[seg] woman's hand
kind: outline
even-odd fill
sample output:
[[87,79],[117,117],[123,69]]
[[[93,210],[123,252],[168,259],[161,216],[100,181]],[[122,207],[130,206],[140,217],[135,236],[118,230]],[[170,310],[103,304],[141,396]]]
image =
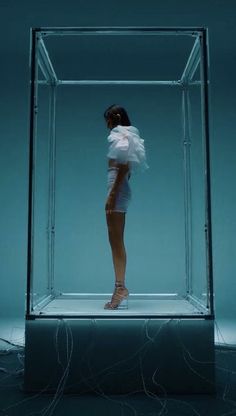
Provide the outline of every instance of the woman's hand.
[[110,193],[109,197],[108,197],[106,202],[105,209],[106,213],[109,214],[113,211],[115,207],[115,203],[116,197],[115,193]]

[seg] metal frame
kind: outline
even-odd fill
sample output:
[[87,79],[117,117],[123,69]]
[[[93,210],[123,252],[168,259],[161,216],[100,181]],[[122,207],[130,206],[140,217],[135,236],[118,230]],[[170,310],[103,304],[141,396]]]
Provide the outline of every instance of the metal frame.
[[[186,293],[190,301],[201,303],[198,299],[194,299],[192,292],[192,273],[191,269],[192,243],[191,190],[191,175],[190,171],[191,159],[191,146],[189,90],[190,85],[201,85],[202,119],[202,130],[205,170],[205,231],[206,253],[207,299],[207,308],[209,312],[202,317],[198,315],[153,315],[149,318],[158,318],[171,317],[179,318],[214,319],[212,255],[211,206],[210,183],[209,127],[208,70],[207,28],[147,27],[70,27],[66,28],[56,27],[54,28],[31,28],[30,62],[31,72],[30,101],[29,185],[28,216],[27,287],[26,319],[39,319],[40,316],[32,314],[33,266],[34,231],[34,202],[36,149],[34,142],[37,133],[38,85],[45,84],[50,86],[49,141],[49,175],[48,193],[49,197],[47,230],[48,238],[48,292],[42,300],[46,302],[55,295],[54,290],[54,247],[55,225],[55,188],[56,138],[55,126],[56,108],[56,88],[61,85],[154,85],[178,87],[182,89],[183,143],[184,191],[185,223],[185,238],[186,258],[185,265]],[[182,75],[179,80],[158,81],[136,80],[59,80],[49,56],[43,38],[48,36],[85,35],[97,36],[126,35],[184,35],[195,37],[195,41]],[[192,81],[199,64],[200,64],[201,81]],[[38,80],[38,67],[40,67],[45,80]],[[42,315],[42,318],[59,318],[60,315]],[[134,316],[130,315],[124,319],[147,317],[146,315]],[[109,316],[96,315],[96,318],[109,319]],[[67,316],[71,318],[80,318],[76,315]],[[114,314],[111,318],[115,318]]]

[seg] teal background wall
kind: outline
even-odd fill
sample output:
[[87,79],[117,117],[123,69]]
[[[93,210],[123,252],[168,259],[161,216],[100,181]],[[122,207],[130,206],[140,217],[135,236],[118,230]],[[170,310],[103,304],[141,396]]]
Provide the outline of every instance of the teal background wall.
[[[235,6],[233,1],[164,1],[148,1],[145,5],[140,1],[121,2],[113,4],[107,1],[96,2],[88,1],[47,2],[23,1],[19,4],[13,1],[0,1],[1,27],[4,33],[1,53],[4,63],[1,67],[1,176],[1,282],[0,301],[1,315],[24,315],[24,296],[26,285],[27,247],[28,150],[29,70],[29,30],[31,26],[149,26],[207,26],[209,30],[210,45],[211,151],[212,184],[213,251],[216,312],[217,317],[234,317],[236,312],[235,299],[235,194],[232,190],[235,161],[235,80],[233,75],[235,71],[235,27],[234,22]],[[66,212],[67,216],[59,231],[62,237],[67,234],[67,242],[74,251],[68,250],[63,260],[64,270],[58,264],[60,287],[65,284],[67,263],[74,274],[69,276],[72,286],[72,290],[76,290],[77,276],[84,270],[74,264],[78,234],[81,230],[79,251],[84,263],[88,262],[89,281],[94,280],[93,290],[111,290],[113,271],[106,231],[104,206],[106,191],[106,130],[102,118],[102,110],[112,102],[109,88],[103,90],[103,98],[86,88],[86,104],[80,114],[85,96],[65,89],[58,102],[58,126],[59,150],[58,166],[63,168],[59,170],[58,183],[62,195],[69,197],[58,201],[58,214]],[[181,223],[172,215],[174,222],[170,223],[170,228],[166,231],[167,206],[172,214],[178,197],[181,208],[181,187],[177,193],[175,164],[180,163],[182,156],[178,141],[169,143],[174,130],[182,131],[176,114],[177,97],[171,102],[169,89],[158,101],[156,91],[142,91],[142,100],[133,100],[128,87],[125,93],[133,124],[139,128],[146,142],[151,170],[138,179],[131,177],[134,199],[127,214],[126,243],[129,257],[127,271],[133,291],[143,291],[147,284],[145,276],[146,267],[141,258],[145,247],[146,259],[152,273],[150,280],[150,291],[154,291],[157,278],[159,292],[166,289],[181,290],[181,280],[175,281],[173,271],[183,270],[183,245],[178,243],[177,237],[183,240]],[[93,259],[103,265],[103,269],[94,277]],[[63,240],[59,238],[57,248],[59,256],[63,250]],[[78,145],[79,136],[83,152],[75,154],[74,150]],[[78,281],[82,291],[87,286],[82,277]],[[171,205],[170,192],[175,189],[175,203]],[[113,102],[120,101],[124,93],[120,90]],[[76,195],[77,189],[83,189],[83,201]],[[167,280],[158,275],[158,270],[168,275]],[[68,202],[73,194],[75,205]],[[169,257],[168,272],[165,265]],[[172,69],[176,62],[169,62]],[[172,162],[170,171],[167,160]],[[168,176],[168,188],[164,180]],[[96,241],[90,238],[96,234]],[[155,197],[152,189],[156,186]],[[154,108],[157,115],[154,120]]]

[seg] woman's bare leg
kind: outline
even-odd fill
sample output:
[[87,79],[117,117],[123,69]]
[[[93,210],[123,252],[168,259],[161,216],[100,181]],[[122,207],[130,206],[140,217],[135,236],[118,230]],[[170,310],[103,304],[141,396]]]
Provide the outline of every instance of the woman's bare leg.
[[109,214],[106,214],[108,230],[109,241],[111,246],[115,276],[116,281],[124,285],[125,279],[126,265],[127,259],[125,247],[124,242],[125,215],[125,213],[119,212],[113,212]]

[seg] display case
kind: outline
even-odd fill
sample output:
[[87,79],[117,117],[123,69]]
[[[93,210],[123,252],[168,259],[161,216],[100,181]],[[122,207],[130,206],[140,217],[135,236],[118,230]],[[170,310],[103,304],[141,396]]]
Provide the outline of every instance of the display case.
[[[209,137],[209,69],[207,28],[107,27],[55,28],[31,28],[30,67],[30,97],[28,250],[26,319],[67,317],[74,318],[166,318],[214,318],[214,305],[212,265],[210,168]],[[115,102],[124,106],[145,142],[149,171],[131,176],[132,199],[126,215],[125,244],[127,253],[126,284],[129,289],[129,308],[125,310],[105,310],[104,305],[110,298],[114,285],[114,273],[107,231],[105,212],[107,161],[107,128],[103,118],[104,109]]]

